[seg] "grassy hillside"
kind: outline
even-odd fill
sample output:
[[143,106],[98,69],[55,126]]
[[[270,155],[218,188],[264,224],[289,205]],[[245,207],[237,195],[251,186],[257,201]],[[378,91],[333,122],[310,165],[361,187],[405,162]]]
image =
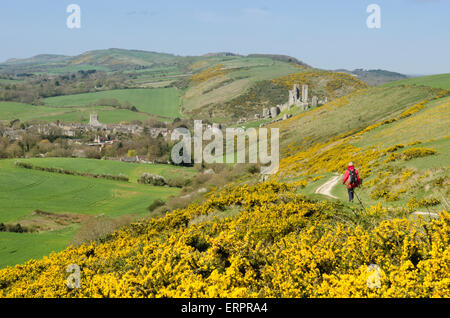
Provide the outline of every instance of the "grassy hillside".
[[135,182],[144,172],[160,175],[166,178],[183,177],[193,177],[197,171],[196,169],[188,167],[182,167],[160,164],[144,164],[130,163],[108,160],[85,159],[81,158],[74,159],[70,158],[34,158],[32,159],[18,159],[18,161],[32,164],[41,167],[51,167],[80,172],[99,174],[105,174],[118,175],[122,174],[130,178],[130,182]]
[[66,106],[85,106],[96,103],[101,99],[116,99],[122,103],[127,101],[137,108],[139,112],[165,117],[174,118],[179,116],[179,108],[178,93],[175,88],[160,88],[158,89],[137,89],[115,90],[91,93],[52,97],[45,99],[45,104],[49,106],[55,106],[59,107]]
[[[78,216],[83,220],[83,216],[103,215],[114,218],[124,215],[144,216],[149,212],[145,209],[156,199],[163,199],[179,193],[179,189],[153,186],[84,177],[66,175],[25,169],[13,166],[16,160],[0,160],[0,222],[14,224],[47,226],[50,220],[32,214],[37,209],[58,215],[63,214]],[[66,247],[79,228],[79,222],[70,222],[65,226],[51,225],[54,229],[49,229],[39,233],[10,233],[0,232],[0,266],[19,263],[32,257],[42,257],[52,251],[57,251]],[[168,176],[181,175],[177,169],[164,166],[149,166],[142,168],[132,165],[128,166],[124,163],[77,159],[51,159],[26,160],[40,166],[53,166],[93,173],[119,174],[121,172],[128,175],[134,180],[141,171],[158,173]]]
[[356,76],[360,80],[364,82],[370,86],[377,86],[386,83],[406,79],[407,77],[406,75],[394,72],[383,70],[374,70],[356,69],[352,71],[347,70],[343,69],[344,70],[336,70],[336,72],[344,72],[351,75]]
[[[99,116],[100,122],[108,124],[112,123],[129,122],[136,120],[142,120],[149,117],[156,116],[162,119],[172,119],[180,116],[179,109],[179,92],[174,88],[160,88],[158,89],[134,89],[105,91],[92,93],[69,95],[47,98],[44,106],[37,106],[20,103],[10,102],[0,102],[0,121],[7,121],[18,119],[22,121],[35,120],[50,122],[58,121],[67,122],[88,123],[90,114],[96,112]],[[109,106],[98,105],[100,100],[115,99],[121,103],[128,102],[137,108],[137,112],[126,109],[120,109]]]
[[105,65],[111,67],[119,65],[135,65],[150,66],[154,64],[171,63],[180,59],[171,54],[143,51],[135,50],[113,49],[109,49],[107,50],[99,50],[89,51],[73,58],[70,63],[73,65],[83,64],[100,65]]
[[[279,175],[282,180],[291,180],[294,176],[301,177],[308,185],[310,176],[330,177],[329,173],[342,174],[345,170],[348,162],[353,161],[364,179],[364,186],[359,191],[360,198],[367,205],[381,204],[386,207],[404,207],[412,211],[438,211],[446,208],[446,200],[450,195],[448,188],[449,177],[448,164],[450,157],[448,128],[450,124],[449,91],[424,87],[406,87],[373,88],[359,92],[328,104],[321,109],[295,117],[279,124],[285,151],[285,158],[281,159]],[[347,195],[345,187],[338,185],[331,192],[345,203]]]
[[[449,297],[448,272],[449,214],[443,212],[440,219],[429,222],[410,220],[403,211],[389,211],[380,207],[374,207],[359,215],[343,214],[340,207],[326,202],[312,202],[295,193],[296,187],[269,181],[255,186],[243,185],[221,191],[200,205],[191,205],[188,209],[174,211],[162,218],[139,223],[124,228],[101,244],[92,244],[66,250],[39,261],[30,261],[23,265],[0,270],[1,293],[7,297],[200,297]],[[81,271],[81,288],[68,289],[65,283],[68,275],[65,271],[70,264],[77,264]],[[374,288],[367,282],[371,274],[370,263],[379,267],[379,279],[372,282],[380,287]],[[231,209],[238,209],[239,213],[231,213]]]
[[323,106],[306,113],[301,114],[275,125],[280,128],[280,141],[287,154],[295,150],[303,150],[318,142],[325,142],[340,135],[354,131],[362,130],[366,127],[376,123],[390,118],[400,114],[405,110],[424,100],[437,96],[443,90],[423,87],[411,87],[406,89],[401,87],[392,87],[388,88],[370,88],[363,90],[357,91],[351,94],[335,100]]
[[154,66],[159,67],[178,63],[182,66],[184,58],[179,57],[169,54],[135,50],[113,49],[99,50],[89,51],[77,56],[41,55],[24,59],[12,59],[0,64],[2,66],[3,72],[10,73],[20,72],[58,74],[83,70],[93,69],[106,71],[129,70],[139,68],[150,68]]
[[[256,113],[261,113],[263,107],[269,107],[287,101],[288,91],[294,83],[290,83],[290,79],[310,85],[311,93],[322,97],[326,95],[331,99],[342,96],[365,85],[354,77],[344,74],[315,70],[306,64],[292,57],[279,55],[254,54],[247,56],[240,56],[232,54],[212,54],[196,57],[183,57],[160,53],[131,50],[111,49],[105,50],[90,51],[75,57],[39,57],[0,64],[8,78],[17,78],[17,72],[24,72],[28,75],[35,74],[29,78],[37,80],[36,75],[40,74],[51,77],[57,75],[73,73],[80,75],[79,71],[94,70],[107,72],[96,75],[100,78],[106,76],[121,80],[113,86],[110,81],[104,81],[103,87],[116,87],[121,83],[125,87],[139,88],[143,90],[114,90],[91,93],[44,98],[46,106],[84,106],[95,103],[101,98],[115,98],[121,102],[128,101],[141,112],[167,118],[173,118],[181,116],[200,118],[230,124],[245,116],[253,118]],[[47,88],[47,96],[55,96],[55,91],[61,91],[60,83],[68,80],[58,77],[58,84],[52,82],[53,88]],[[30,103],[31,96],[22,96],[12,100]],[[65,87],[66,91],[72,92],[80,87]],[[106,113],[107,120],[115,121],[111,113]],[[127,120],[133,119],[133,114],[124,114]],[[97,89],[97,84],[90,83],[93,89]],[[64,120],[68,119],[71,115],[65,115]],[[49,116],[50,120],[59,117]],[[38,88],[36,94],[42,93]],[[290,87],[283,85],[288,82]]]
[[438,88],[446,89],[450,89],[450,73],[442,74],[427,76],[409,78],[404,80],[396,81],[385,84],[383,85],[386,86],[410,85],[420,85]]
[[[260,58],[244,59],[234,60],[221,63],[212,67],[208,64],[198,64],[203,66],[208,65],[203,71],[195,73],[191,78],[191,84],[182,98],[183,102],[183,109],[186,114],[196,118],[209,118],[217,122],[235,123],[239,119],[245,117],[253,119],[255,114],[261,114],[263,108],[285,103],[288,99],[288,92],[296,83],[309,85],[309,94],[310,98],[315,95],[321,98],[326,97],[330,100],[345,95],[358,89],[367,87],[367,85],[356,78],[347,74],[317,70],[301,65]],[[242,67],[240,63],[246,63],[246,67]]]
[[88,106],[84,107],[68,106],[61,107],[45,106],[37,106],[20,103],[8,102],[0,102],[0,121],[10,121],[16,119],[23,121],[28,121],[35,120],[49,122],[54,122],[58,120],[63,122],[88,123],[90,114],[96,112],[99,116],[99,120],[103,123],[109,124],[112,123],[118,123],[126,121],[130,122],[134,120],[141,120],[150,117],[150,115],[146,113],[136,112],[124,109],[118,109],[106,106]]
[[212,58],[197,62],[191,66],[192,70],[196,73],[191,79],[191,85],[182,97],[184,110],[187,112],[204,106],[210,104],[214,104],[228,101],[243,94],[257,81],[268,80],[297,72],[299,72],[299,66],[294,64],[290,64],[273,60],[268,58],[244,58],[229,57],[225,58]]

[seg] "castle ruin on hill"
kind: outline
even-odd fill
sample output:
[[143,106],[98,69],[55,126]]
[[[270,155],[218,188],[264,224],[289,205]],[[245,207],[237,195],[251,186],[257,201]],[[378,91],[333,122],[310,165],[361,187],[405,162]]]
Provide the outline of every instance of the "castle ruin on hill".
[[[287,109],[294,107],[301,107],[303,111],[307,110],[311,107],[316,107],[319,105],[325,104],[328,102],[328,98],[326,96],[323,100],[319,100],[317,96],[313,96],[309,102],[308,93],[309,88],[308,85],[302,85],[300,93],[300,84],[294,84],[293,89],[289,91],[289,95],[288,100],[286,103],[269,108],[263,109],[261,118],[265,119],[270,118],[274,118]],[[260,118],[258,114],[254,118]],[[285,115],[286,119],[290,116]]]

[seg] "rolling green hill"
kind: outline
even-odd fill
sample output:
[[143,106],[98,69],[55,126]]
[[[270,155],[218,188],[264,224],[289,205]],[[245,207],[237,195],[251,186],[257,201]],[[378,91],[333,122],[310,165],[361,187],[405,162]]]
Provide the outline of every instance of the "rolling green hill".
[[37,166],[62,168],[82,172],[117,175],[121,173],[130,177],[132,182],[123,182],[45,172],[14,167],[15,160],[0,160],[0,222],[14,224],[19,223],[24,226],[34,225],[44,227],[48,226],[54,229],[47,229],[38,233],[16,233],[0,232],[0,267],[25,261],[31,257],[41,257],[53,251],[57,251],[65,248],[77,232],[80,226],[79,222],[69,222],[63,226],[51,223],[49,218],[41,217],[32,213],[37,209],[54,214],[53,219],[60,215],[67,215],[80,217],[104,215],[105,217],[116,218],[123,215],[132,215],[137,218],[148,214],[147,207],[156,199],[164,200],[172,195],[177,195],[180,190],[176,188],[160,187],[137,184],[136,179],[142,172],[148,172],[170,177],[193,176],[193,170],[162,165],[141,165],[118,162],[82,159],[47,158],[43,159],[19,159],[19,161],[32,163]]
[[[161,53],[132,50],[109,49],[90,51],[74,57],[49,56],[43,55],[29,59],[9,61],[0,65],[5,78],[16,78],[18,72],[23,72],[29,80],[37,80],[36,75],[52,76],[75,73],[82,77],[80,71],[92,70],[104,71],[112,77],[121,75],[120,81],[128,90],[99,91],[91,93],[50,97],[58,89],[58,84],[44,96],[46,106],[85,106],[96,102],[101,98],[115,98],[122,102],[127,101],[136,106],[140,112],[165,118],[174,118],[182,116],[231,124],[244,116],[254,117],[255,113],[261,113],[263,108],[286,102],[289,88],[285,83],[296,84],[284,80],[292,76],[302,84],[310,84],[310,94],[328,95],[330,99],[342,96],[360,87],[361,81],[348,75],[315,69],[293,57],[271,54],[251,54],[247,56],[220,53],[201,56],[185,57]],[[116,121],[112,113],[102,114],[109,121]],[[136,116],[127,113],[124,120],[131,120]],[[102,89],[91,83],[90,91]],[[74,117],[65,113],[61,120],[66,120]],[[108,81],[103,81],[103,85],[108,85]],[[5,96],[10,92],[5,88]],[[59,119],[52,115],[49,119]],[[106,76],[102,72],[98,77]],[[28,98],[19,100],[28,102]],[[72,92],[78,88],[71,87]],[[136,88],[143,88],[139,92]]]
[[171,54],[135,50],[113,49],[89,51],[73,58],[70,62],[71,65],[101,65],[115,68],[114,67],[123,65],[128,66],[136,65],[145,66],[151,66],[155,64],[161,64],[172,63],[181,59]]
[[51,167],[80,172],[98,174],[105,174],[118,175],[122,174],[130,178],[130,182],[135,182],[144,172],[160,175],[166,178],[183,177],[187,178],[192,177],[196,174],[197,170],[189,167],[183,167],[161,164],[146,164],[128,163],[110,160],[102,160],[78,158],[77,159],[67,158],[35,158],[31,159],[18,159],[18,161],[32,164],[41,167]]
[[32,121],[34,120],[48,122],[54,122],[59,121],[63,122],[88,123],[90,114],[96,112],[102,122],[107,124],[118,123],[126,121],[130,122],[134,120],[142,120],[151,116],[146,113],[139,113],[124,109],[117,109],[112,107],[102,106],[93,106],[79,107],[75,106],[69,107],[37,106],[19,103],[9,102],[0,102],[0,121],[9,121],[17,119],[24,121]]
[[[448,163],[450,159],[450,143],[448,126],[450,126],[450,91],[424,86],[406,86],[400,85],[365,89],[336,100],[313,111],[299,115],[285,121],[271,125],[280,129],[283,158],[280,163],[279,177],[284,181],[311,176],[328,179],[345,171],[348,162],[353,161],[365,180],[362,188],[358,190],[359,196],[366,206],[379,204],[387,208],[402,207],[415,211],[440,211],[448,207],[446,203],[450,194],[448,186],[449,178]],[[330,192],[344,202],[348,200],[345,188],[337,183]],[[301,192],[311,194],[321,183],[317,183]]]
[[37,73],[46,72],[52,74],[56,74],[91,69],[111,71],[141,68],[156,66],[172,65],[180,62],[183,58],[168,54],[135,50],[111,49],[89,51],[77,56],[45,55],[38,55],[30,58],[22,59],[12,59],[0,64],[2,68],[2,72],[9,73],[20,72]]
[[[10,121],[16,119],[23,121],[37,120],[48,122],[53,122],[58,120],[62,122],[67,122],[88,123],[90,114],[96,112],[99,116],[101,122],[108,124],[124,122],[130,122],[134,120],[142,120],[154,116],[163,120],[172,119],[180,116],[179,109],[179,92],[174,88],[156,88],[154,89],[133,89],[104,91],[92,93],[69,95],[54,97],[45,99],[45,105],[30,105],[21,103],[9,102],[0,102],[0,121]],[[137,112],[126,109],[122,109],[104,105],[100,105],[102,100],[106,101],[113,99],[121,103],[127,102],[131,105],[137,108]]]
[[104,91],[92,93],[81,94],[52,97],[45,99],[45,105],[50,106],[62,107],[65,106],[88,106],[96,103],[101,99],[117,99],[120,103],[128,102],[137,108],[139,112],[145,113],[158,116],[170,118],[174,118],[179,116],[179,105],[178,94],[179,94],[175,88],[156,88],[154,89],[136,89],[116,90]]
[[268,58],[244,58],[229,57],[225,58],[212,58],[195,63],[191,67],[195,73],[191,78],[190,85],[182,97],[183,105],[183,109],[187,114],[210,104],[218,104],[229,101],[243,94],[253,85],[260,81],[269,80],[302,71],[302,69],[297,65],[272,60]]
[[377,86],[386,83],[394,81],[406,79],[408,76],[400,73],[383,70],[374,70],[356,69],[352,71],[347,70],[343,69],[339,69],[341,70],[336,70],[336,72],[344,72],[358,77],[358,79],[366,83],[370,86]]
[[441,74],[426,76],[409,78],[407,79],[391,82],[383,85],[386,86],[410,85],[420,85],[438,88],[446,89],[450,89],[450,73],[445,74]]

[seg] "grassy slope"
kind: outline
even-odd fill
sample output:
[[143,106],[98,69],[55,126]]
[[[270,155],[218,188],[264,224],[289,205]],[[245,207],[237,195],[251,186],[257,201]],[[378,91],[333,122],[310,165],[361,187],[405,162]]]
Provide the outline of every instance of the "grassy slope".
[[[391,124],[382,126],[365,134],[361,140],[354,145],[362,147],[375,146],[379,148],[386,148],[399,144],[406,145],[398,153],[406,149],[410,149],[413,147],[423,147],[433,149],[437,151],[436,155],[405,161],[393,162],[388,165],[399,169],[412,170],[422,174],[430,174],[429,178],[422,176],[423,180],[415,180],[413,176],[412,181],[405,180],[405,185],[419,198],[428,198],[433,197],[441,200],[441,195],[448,196],[444,189],[434,186],[430,179],[437,177],[449,177],[448,163],[450,162],[450,140],[448,127],[450,127],[450,97],[447,97],[432,101],[427,104],[426,108],[409,117]],[[361,195],[367,203],[372,204],[377,202],[368,196],[371,188],[363,189],[361,191]],[[393,205],[405,205],[411,196],[412,192],[407,195],[400,197],[400,200],[390,203]],[[434,210],[444,209],[443,204],[429,209]],[[418,141],[422,143],[412,146],[406,144]],[[366,180],[368,181],[375,178],[375,174]],[[425,207],[421,210],[427,210]]]
[[21,159],[18,161],[31,163],[40,167],[51,167],[87,173],[106,174],[117,175],[122,174],[128,176],[132,182],[136,182],[137,178],[143,173],[146,172],[161,175],[166,178],[183,177],[192,177],[196,172],[195,168],[171,166],[172,165],[156,164],[150,164],[152,165],[143,164],[127,163],[115,161],[77,158],[78,159],[66,158],[34,158],[32,159]]
[[73,95],[53,97],[45,99],[45,104],[49,106],[85,106],[92,103],[96,103],[100,98],[114,98],[122,102],[128,101],[141,112],[166,117],[174,118],[179,116],[178,106],[179,106],[177,89],[171,88],[161,88],[159,89],[137,89],[115,90]]
[[401,87],[391,87],[387,88],[370,88],[340,99],[336,100],[309,112],[303,113],[290,119],[271,125],[280,128],[280,140],[281,146],[284,152],[288,151],[288,145],[292,144],[301,149],[305,149],[314,143],[319,142],[325,142],[331,138],[352,130],[359,130],[383,120],[393,117],[417,103],[434,95],[440,90],[421,87],[410,87],[406,89]]
[[438,88],[450,89],[450,72],[445,74],[441,74],[428,76],[410,78],[392,82],[382,85],[387,87],[391,86],[406,85],[420,85]]
[[1,171],[0,188],[1,213],[2,221],[9,222],[16,221],[28,215],[35,209],[58,213],[75,213],[98,214],[104,213],[113,217],[128,213],[145,214],[145,209],[154,199],[176,194],[180,191],[174,188],[145,186],[133,183],[119,182],[101,179],[73,176],[37,171],[14,167],[15,160],[0,160]]
[[38,106],[12,102],[0,102],[0,121],[5,120],[9,121],[15,119],[20,119],[21,121],[36,120],[48,122],[52,122],[57,120],[65,122],[89,123],[89,115],[93,112],[98,113],[101,122],[109,124],[110,123],[118,123],[125,121],[141,120],[150,116],[145,113],[140,113],[122,109],[115,109],[112,107],[102,106],[80,107],[60,107]]
[[105,50],[95,50],[86,52],[76,57],[71,61],[71,65],[87,64],[108,66],[109,67],[114,67],[118,65],[138,65],[151,66],[157,63],[172,63],[180,59],[180,58],[170,54],[135,50],[113,49],[109,49]]
[[226,74],[222,76],[214,77],[203,82],[195,83],[187,90],[183,97],[183,106],[188,110],[201,107],[211,103],[218,103],[230,100],[242,94],[254,83],[261,80],[271,79],[295,73],[301,70],[295,65],[277,61],[266,58],[222,58],[224,59],[212,58],[196,64],[203,67],[200,69],[194,69],[197,73],[214,65],[223,64]]
[[38,233],[8,233],[4,232],[0,233],[0,269],[10,265],[20,264],[32,259],[40,259],[45,255],[65,249],[70,242],[79,227],[78,225],[72,225],[63,229],[53,231]]
[[[36,209],[56,213],[72,213],[94,215],[103,214],[110,217],[115,217],[126,214],[133,214],[141,217],[147,213],[146,209],[156,198],[164,199],[171,195],[177,195],[180,190],[173,188],[159,187],[91,178],[64,175],[24,169],[14,167],[15,160],[0,160],[0,222],[9,223],[18,222],[32,218],[31,213]],[[48,232],[28,234],[0,233],[0,267],[10,264],[20,263],[32,257],[42,257],[52,251],[62,250],[70,241],[77,229],[76,224],[62,229]],[[92,171],[102,170],[99,164],[97,170],[95,164],[91,164]],[[86,161],[66,165],[70,166],[81,166]],[[131,175],[138,172],[139,167],[128,171]],[[155,172],[161,172],[162,167],[156,167]],[[111,163],[110,167],[120,168]],[[173,173],[167,171],[168,175]]]
[[[420,199],[433,197],[440,199],[441,195],[446,195],[445,190],[432,186],[437,177],[449,177],[448,166],[450,159],[450,143],[448,128],[450,124],[450,96],[427,102],[426,107],[413,115],[379,127],[366,132],[362,137],[348,140],[348,144],[365,149],[373,147],[379,151],[397,144],[404,144],[406,147],[396,152],[415,147],[422,147],[431,148],[437,151],[437,155],[405,161],[392,162],[388,164],[384,163],[385,157],[381,158],[379,167],[373,169],[372,173],[366,178],[364,187],[359,190],[359,194],[365,205],[375,205],[380,202],[384,205],[391,206],[405,206],[409,199],[413,196]],[[359,131],[370,125],[392,118],[396,117],[405,110],[423,100],[429,100],[441,90],[420,86],[395,86],[391,87],[372,88],[348,98],[346,102],[330,103],[313,111],[299,115],[290,120],[272,125],[281,127],[281,142],[284,155],[294,154],[299,150],[303,150],[318,142],[327,142],[332,138],[353,131]],[[416,171],[413,176],[394,188],[407,187],[407,192],[394,201],[388,202],[383,199],[374,199],[369,196],[376,186],[367,185],[372,179],[376,183],[377,172],[387,172],[386,168],[393,171],[390,177],[393,180],[401,175],[407,169]],[[344,186],[336,186],[331,193],[343,200],[347,201],[347,194]],[[309,184],[302,192],[308,194],[314,193]],[[406,144],[420,140],[423,143],[413,146]],[[443,204],[428,209],[433,210],[443,209]],[[323,174],[327,180],[331,177],[329,172]],[[319,149],[326,152],[327,148]],[[333,149],[331,144],[328,148]],[[344,171],[333,171],[339,173]]]

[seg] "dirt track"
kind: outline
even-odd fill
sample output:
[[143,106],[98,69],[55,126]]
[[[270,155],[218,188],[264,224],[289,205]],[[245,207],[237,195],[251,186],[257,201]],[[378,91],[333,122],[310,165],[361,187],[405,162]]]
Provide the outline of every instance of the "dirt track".
[[334,186],[338,184],[340,177],[340,175],[336,175],[338,176],[335,176],[330,179],[322,185],[316,189],[315,193],[325,195],[335,199],[339,199],[337,197],[331,194],[331,191]]

